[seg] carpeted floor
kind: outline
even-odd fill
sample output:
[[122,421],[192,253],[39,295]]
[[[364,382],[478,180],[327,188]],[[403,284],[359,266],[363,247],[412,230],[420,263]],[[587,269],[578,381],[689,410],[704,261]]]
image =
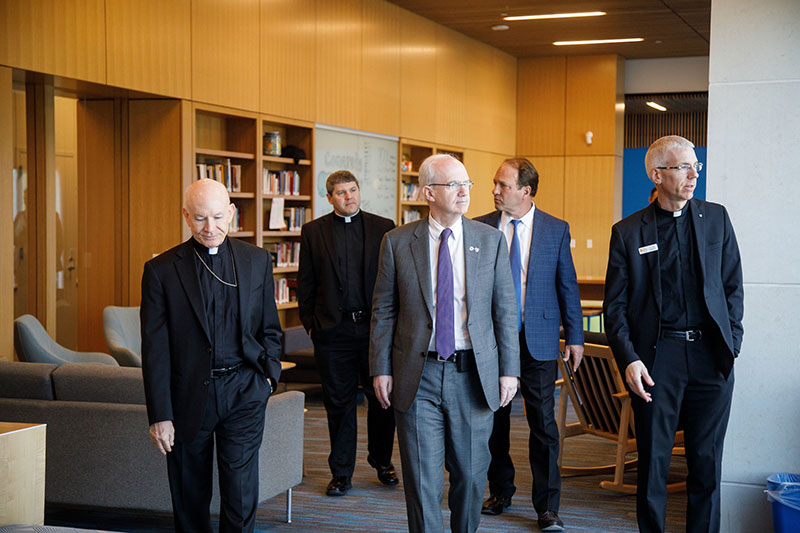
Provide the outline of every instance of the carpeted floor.
[[[326,418],[320,395],[309,389],[306,400],[305,438],[304,447],[305,474],[303,482],[293,490],[293,523],[285,523],[286,496],[280,495],[262,504],[259,509],[257,527],[259,531],[290,532],[343,532],[364,531],[379,532],[408,531],[402,485],[387,488],[378,482],[374,470],[366,464],[366,409],[364,405],[359,406],[359,435],[358,461],[353,479],[353,489],[344,497],[333,498],[325,496],[325,488],[330,479],[327,463],[329,448]],[[604,475],[563,478],[560,515],[569,531],[616,532],[637,532],[634,497],[609,492],[598,487]],[[510,508],[500,516],[483,516],[479,532],[539,531],[530,498],[531,474],[527,459],[528,428],[522,410],[521,398],[516,397],[512,411],[512,455],[517,471],[517,492]],[[46,523],[52,525],[135,532],[172,530],[169,517],[139,514],[48,509]],[[565,464],[588,464],[614,461],[615,446],[596,437],[581,436],[568,439],[564,451]],[[667,532],[677,532],[685,530],[685,492],[668,496]],[[675,480],[686,473],[685,459],[675,456],[672,467]],[[446,526],[449,514],[445,487],[443,507]],[[635,483],[635,472],[626,473],[626,482]],[[394,463],[400,471],[399,453],[395,447]]]

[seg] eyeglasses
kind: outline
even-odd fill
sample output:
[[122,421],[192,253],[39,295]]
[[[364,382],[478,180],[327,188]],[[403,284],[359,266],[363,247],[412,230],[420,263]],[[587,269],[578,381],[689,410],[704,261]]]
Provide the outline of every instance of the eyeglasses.
[[432,186],[439,186],[444,187],[451,191],[454,191],[462,187],[466,187],[469,191],[473,187],[474,183],[473,181],[465,181],[461,182],[454,181],[446,183],[432,183],[427,185]]
[[683,172],[688,173],[691,168],[694,168],[698,173],[702,170],[704,166],[702,162],[696,162],[692,164],[684,163],[676,166],[662,167],[654,167],[657,169],[667,169],[678,170]]

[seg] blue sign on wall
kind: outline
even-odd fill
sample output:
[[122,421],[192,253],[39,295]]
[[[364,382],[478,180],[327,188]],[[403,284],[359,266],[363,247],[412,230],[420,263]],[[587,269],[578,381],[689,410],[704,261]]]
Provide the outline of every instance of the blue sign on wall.
[[[623,218],[647,206],[647,200],[653,185],[646,173],[644,161],[647,148],[625,148],[623,156],[623,181],[622,204],[622,214]],[[706,192],[706,169],[700,172],[694,197],[705,200]],[[695,152],[700,162],[706,163],[706,147],[695,147]]]

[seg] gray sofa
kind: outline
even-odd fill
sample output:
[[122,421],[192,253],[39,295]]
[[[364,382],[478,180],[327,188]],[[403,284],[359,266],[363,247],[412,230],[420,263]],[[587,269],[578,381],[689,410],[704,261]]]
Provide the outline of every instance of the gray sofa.
[[[165,458],[156,451],[149,439],[141,369],[80,363],[52,364],[0,361],[0,421],[47,423],[45,500],[49,504],[85,506],[102,508],[162,511],[171,512]],[[261,448],[259,502],[287,491],[287,521],[291,521],[291,488],[300,483],[302,478],[304,395],[295,390],[272,396],[268,403],[263,443]],[[215,481],[211,512],[219,511],[216,462],[214,468]]]

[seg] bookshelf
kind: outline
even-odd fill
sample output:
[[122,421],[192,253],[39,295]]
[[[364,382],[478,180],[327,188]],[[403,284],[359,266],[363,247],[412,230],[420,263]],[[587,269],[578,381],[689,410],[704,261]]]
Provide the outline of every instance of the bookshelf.
[[[314,125],[310,123],[205,104],[194,103],[193,108],[193,155],[194,161],[193,180],[203,176],[221,181],[228,187],[231,200],[236,206],[238,219],[234,217],[229,235],[269,250],[273,257],[273,271],[276,289],[276,299],[282,324],[286,327],[301,323],[297,312],[296,289],[301,225],[313,217],[313,147]],[[280,146],[269,153],[264,145],[265,134],[273,141],[280,136]],[[303,158],[286,157],[286,146],[296,147],[304,152]],[[280,210],[271,225],[269,220],[274,207]]]
[[[300,324],[297,308],[296,291],[301,227],[303,223],[313,218],[313,147],[314,127],[312,123],[264,115],[260,115],[259,136],[261,140],[260,169],[262,212],[261,238],[263,246],[273,254],[273,272],[275,277],[276,299],[284,327]],[[271,216],[276,207],[281,211],[274,217],[284,223],[278,228]],[[296,153],[286,157],[293,147],[302,150],[302,156]],[[280,147],[276,146],[276,139],[280,139]]]
[[428,215],[428,208],[419,187],[419,168],[424,159],[433,154],[446,153],[453,155],[463,162],[463,150],[456,148],[402,138],[398,144],[398,160],[400,164],[398,171],[398,190],[397,223],[400,225],[415,221]]

